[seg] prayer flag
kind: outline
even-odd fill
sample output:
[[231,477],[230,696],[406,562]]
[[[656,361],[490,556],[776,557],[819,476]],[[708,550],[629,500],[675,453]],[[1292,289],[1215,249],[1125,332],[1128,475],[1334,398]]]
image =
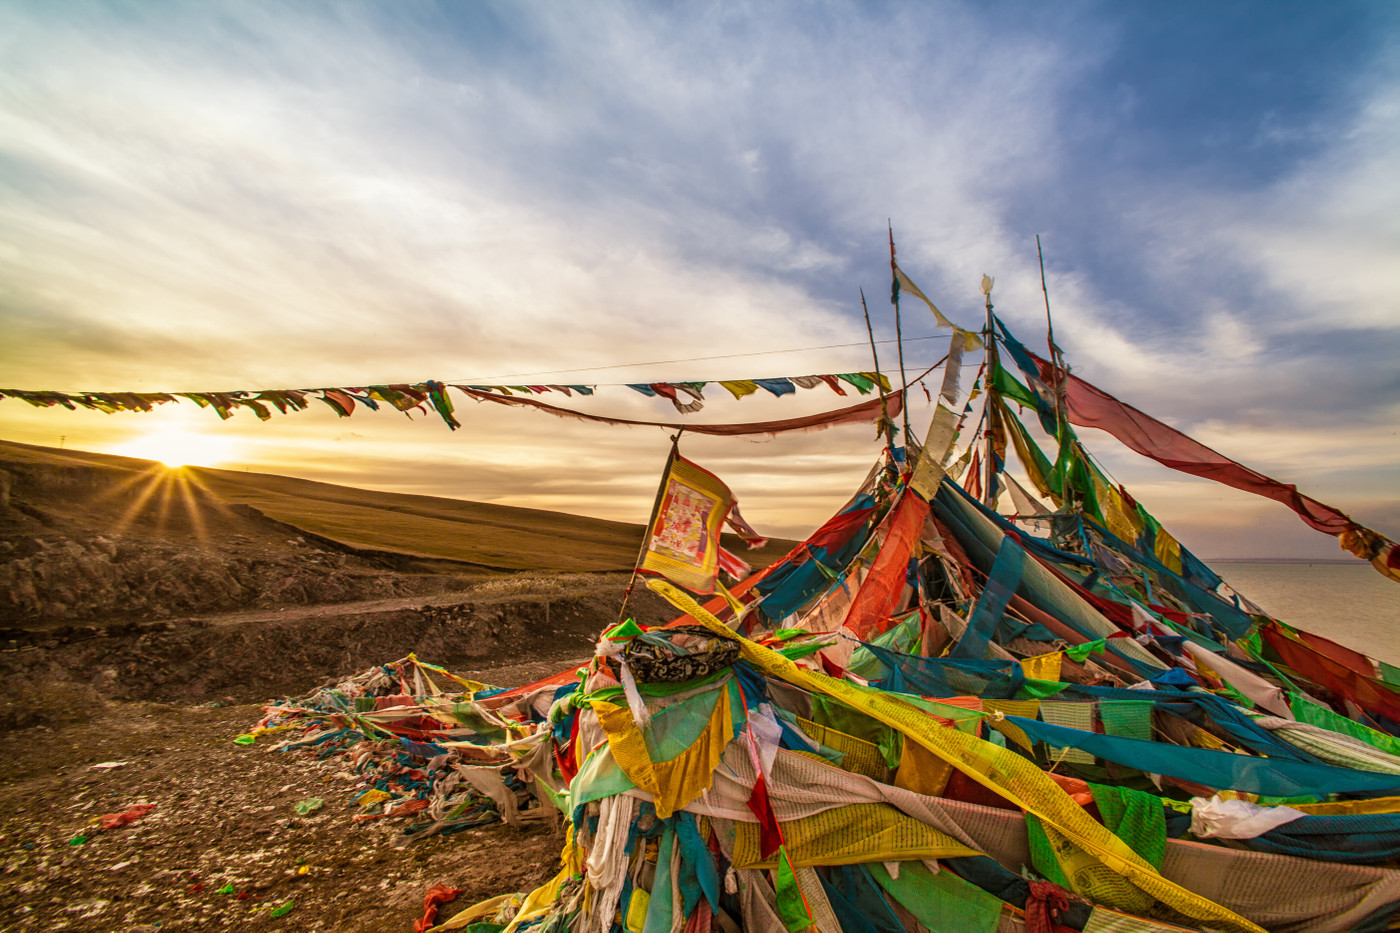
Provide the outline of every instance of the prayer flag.
[[662,498],[650,525],[650,538],[639,571],[662,576],[693,592],[707,594],[715,592],[719,562],[719,534],[733,502],[732,493],[718,477],[676,454],[671,460]]

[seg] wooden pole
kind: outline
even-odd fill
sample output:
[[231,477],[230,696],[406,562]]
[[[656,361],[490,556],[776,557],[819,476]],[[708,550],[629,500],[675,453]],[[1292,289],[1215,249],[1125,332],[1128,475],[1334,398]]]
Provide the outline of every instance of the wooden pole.
[[672,444],[665,463],[651,512],[645,528],[629,582],[619,610],[618,623],[622,622],[638,575],[638,570],[649,547],[653,529],[664,498],[671,469],[678,454],[678,444],[685,428],[681,428],[676,434],[671,437]]
[[983,290],[985,298],[986,322],[985,338],[986,342],[986,368],[984,393],[985,401],[984,405],[986,425],[984,429],[986,438],[985,467],[984,502],[989,508],[995,509],[997,473],[994,453],[995,445],[992,407],[995,403],[995,394],[992,388],[995,371],[998,361],[994,323],[993,304],[990,297],[992,287],[990,277],[984,275]]
[[903,394],[902,418],[905,444],[909,443],[909,401],[908,390],[909,384],[903,356],[898,280],[895,274],[896,267],[896,254],[892,231],[892,223],[888,225],[889,233],[890,259],[892,277],[891,300],[894,306],[897,341],[897,347]]
[[892,422],[888,418],[886,395],[883,386],[879,384],[881,374],[875,342],[867,304],[862,288],[860,292],[863,312],[877,378],[877,386],[880,392],[882,413],[881,422],[885,429],[888,443],[892,448],[894,443]]

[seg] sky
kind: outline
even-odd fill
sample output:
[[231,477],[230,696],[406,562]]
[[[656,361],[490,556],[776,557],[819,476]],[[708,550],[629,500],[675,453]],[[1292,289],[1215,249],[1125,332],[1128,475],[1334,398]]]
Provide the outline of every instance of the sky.
[[[752,378],[870,370],[860,293],[864,289],[878,340],[894,339],[886,225],[893,225],[902,269],[957,323],[982,326],[981,275],[993,274],[996,311],[1028,346],[1043,346],[1045,313],[1035,238],[1040,235],[1056,337],[1076,374],[1235,458],[1400,539],[1400,7],[1385,2],[953,3],[137,2],[2,2],[0,6],[0,387],[68,391],[203,391],[447,381],[598,384],[581,409],[637,419],[675,420],[668,402],[644,398],[621,383]],[[338,419],[326,406],[262,423],[245,410],[225,422],[187,402],[146,414],[71,412],[0,400],[0,439],[111,452],[149,452],[153,434],[196,435],[226,468],[644,521],[670,441],[662,430],[580,424],[458,399],[462,430],[392,412]],[[724,477],[762,532],[801,537],[846,502],[880,451],[868,426],[753,441],[685,436],[681,452]],[[1184,543],[1204,557],[1343,558],[1343,553],[1279,505],[1157,467],[1089,430],[1084,443]],[[795,417],[849,403],[824,390],[737,401],[712,385],[698,420],[729,422]],[[905,299],[900,320],[911,374],[938,360],[948,343],[926,310]],[[910,406],[917,434],[931,414],[923,403]],[[895,344],[880,343],[882,368],[895,369]]]

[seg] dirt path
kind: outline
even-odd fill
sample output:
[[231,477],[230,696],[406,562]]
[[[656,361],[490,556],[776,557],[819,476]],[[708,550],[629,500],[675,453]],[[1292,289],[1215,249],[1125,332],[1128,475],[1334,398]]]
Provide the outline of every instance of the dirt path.
[[[282,611],[251,610],[156,622],[123,622],[19,631],[0,651],[0,677],[8,686],[0,695],[0,731],[37,725],[62,726],[106,700],[151,700],[186,705],[210,701],[255,702],[276,697],[300,695],[318,684],[411,654],[460,672],[536,662],[559,666],[565,659],[589,653],[599,633],[616,621],[626,575],[519,575],[486,581],[466,590],[436,597],[396,597],[320,606],[295,606]],[[634,595],[629,613],[650,624],[672,615],[661,600],[646,590]]]
[[542,605],[565,598],[613,597],[619,592],[618,580],[626,580],[625,575],[580,575],[561,575],[539,576],[520,575],[488,581],[468,588],[436,595],[383,598],[306,606],[298,605],[272,609],[255,609],[187,616],[167,622],[186,621],[211,625],[229,625],[364,615],[425,607],[452,607],[469,603],[482,606],[530,600]]

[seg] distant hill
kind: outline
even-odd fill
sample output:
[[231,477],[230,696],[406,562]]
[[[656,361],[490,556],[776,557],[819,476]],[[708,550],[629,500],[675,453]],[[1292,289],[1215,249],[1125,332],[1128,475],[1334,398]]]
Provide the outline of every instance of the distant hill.
[[[274,475],[196,468],[190,473],[224,501],[251,506],[268,517],[308,532],[355,548],[463,562],[500,569],[576,571],[631,570],[641,543],[644,526],[564,513],[427,496],[378,492]],[[725,535],[725,545],[760,568],[785,554],[796,542],[780,541],[748,553],[739,538]]]
[[[560,513],[425,496],[378,492],[266,474],[192,467],[172,470],[155,461],[0,441],[0,614],[83,619],[102,612],[177,612],[369,598],[441,588],[422,579],[433,575],[511,571],[577,572],[624,571],[632,568],[644,526]],[[754,552],[727,536],[726,544],[758,568],[785,554],[795,542],[778,540]]]

